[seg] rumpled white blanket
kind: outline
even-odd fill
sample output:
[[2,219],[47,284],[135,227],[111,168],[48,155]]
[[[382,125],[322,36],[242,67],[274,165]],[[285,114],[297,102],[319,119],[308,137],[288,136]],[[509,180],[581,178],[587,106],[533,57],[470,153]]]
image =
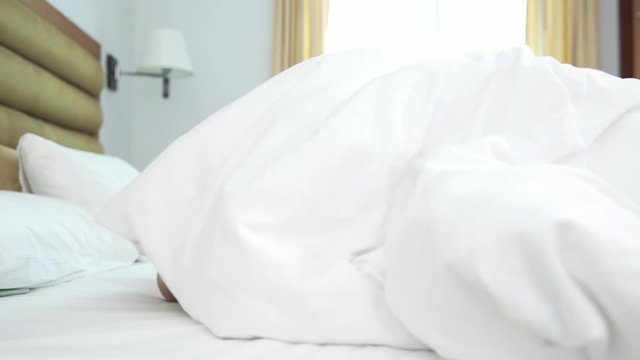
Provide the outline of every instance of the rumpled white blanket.
[[638,360],[640,352],[640,277],[639,162],[635,160],[640,126],[640,81],[619,79],[594,70],[579,69],[517,49],[495,54],[472,55],[446,61],[413,64],[378,52],[355,52],[319,57],[288,70],[217,113],[175,142],[104,209],[98,221],[127,237],[140,242],[185,310],[221,337],[265,337],[297,342],[374,344],[413,348],[430,347],[444,356],[459,360],[567,359]]

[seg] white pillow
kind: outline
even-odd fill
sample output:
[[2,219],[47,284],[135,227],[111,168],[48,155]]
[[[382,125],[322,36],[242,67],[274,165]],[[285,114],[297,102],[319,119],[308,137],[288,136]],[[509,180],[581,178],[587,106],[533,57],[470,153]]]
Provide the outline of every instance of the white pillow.
[[107,202],[112,197],[138,175],[138,171],[126,162],[116,157],[68,148],[33,134],[25,134],[20,138],[17,150],[19,154],[20,164],[20,180],[24,191],[36,194],[46,195],[68,200],[81,206],[93,214]]
[[134,245],[94,222],[90,214],[81,208],[66,201],[36,195],[0,190],[0,289],[23,288],[31,288],[54,285],[58,283],[133,263],[138,255]]

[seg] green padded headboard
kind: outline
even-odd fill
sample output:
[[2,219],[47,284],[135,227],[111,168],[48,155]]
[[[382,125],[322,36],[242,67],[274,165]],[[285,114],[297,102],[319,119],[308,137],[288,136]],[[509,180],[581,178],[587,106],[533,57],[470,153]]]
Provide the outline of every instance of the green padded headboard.
[[100,63],[100,45],[44,0],[0,0],[0,189],[19,190],[15,185],[17,180],[15,147],[21,135],[28,132],[34,133],[70,147],[101,153],[103,148],[98,140],[98,133],[102,123],[102,114],[99,98],[103,83],[103,75]]

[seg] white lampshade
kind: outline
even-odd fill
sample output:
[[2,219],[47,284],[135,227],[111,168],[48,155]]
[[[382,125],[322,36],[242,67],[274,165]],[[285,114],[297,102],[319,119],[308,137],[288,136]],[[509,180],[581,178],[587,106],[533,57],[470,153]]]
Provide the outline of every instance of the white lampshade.
[[138,70],[141,72],[162,74],[163,70],[167,70],[169,77],[174,78],[192,76],[193,70],[182,33],[179,31],[171,29],[157,29],[151,35],[146,45],[146,49],[142,59],[143,59]]

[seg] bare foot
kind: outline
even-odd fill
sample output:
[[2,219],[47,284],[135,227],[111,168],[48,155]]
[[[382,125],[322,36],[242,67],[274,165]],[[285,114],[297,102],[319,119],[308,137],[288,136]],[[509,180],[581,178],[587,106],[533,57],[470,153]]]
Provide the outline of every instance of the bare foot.
[[168,288],[158,273],[157,278],[157,284],[160,291],[165,300],[171,302],[177,302],[176,298],[174,296],[170,290]]

